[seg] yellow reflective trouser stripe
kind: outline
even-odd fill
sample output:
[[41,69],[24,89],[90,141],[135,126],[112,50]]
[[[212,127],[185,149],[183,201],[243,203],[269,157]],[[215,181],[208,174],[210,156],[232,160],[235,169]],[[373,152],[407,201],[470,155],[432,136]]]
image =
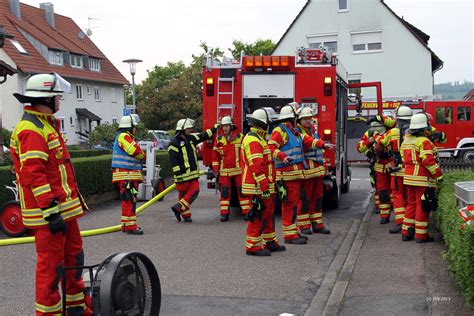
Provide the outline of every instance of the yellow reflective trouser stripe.
[[51,188],[49,184],[46,184],[41,186],[31,189],[33,193],[36,197],[40,195],[51,191]]
[[71,295],[67,294],[66,295],[66,301],[75,301],[84,299],[84,295],[81,291],[81,293]]
[[72,192],[68,185],[67,180],[67,175],[65,166],[62,163],[61,165],[60,163],[59,168],[61,179],[61,184],[68,198],[69,197],[72,195]]
[[57,304],[49,306],[42,305],[38,303],[36,303],[36,311],[42,312],[43,313],[47,313],[60,312],[61,310],[61,302],[60,300]]
[[48,154],[41,151],[28,151],[27,153],[23,154],[20,155],[20,160],[23,164],[25,160],[30,159],[35,159],[33,158],[41,159],[47,161],[48,159]]
[[428,233],[428,229],[417,229],[416,227],[415,232],[417,234],[424,234]]
[[247,235],[247,240],[255,242],[257,242],[261,241],[261,236],[257,237],[252,237]]

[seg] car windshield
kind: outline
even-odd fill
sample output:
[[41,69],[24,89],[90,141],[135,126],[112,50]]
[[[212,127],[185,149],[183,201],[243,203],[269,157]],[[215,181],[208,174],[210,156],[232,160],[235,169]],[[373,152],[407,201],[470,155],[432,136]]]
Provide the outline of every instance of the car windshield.
[[148,133],[145,139],[145,140],[150,141],[155,141],[156,139],[153,133]]

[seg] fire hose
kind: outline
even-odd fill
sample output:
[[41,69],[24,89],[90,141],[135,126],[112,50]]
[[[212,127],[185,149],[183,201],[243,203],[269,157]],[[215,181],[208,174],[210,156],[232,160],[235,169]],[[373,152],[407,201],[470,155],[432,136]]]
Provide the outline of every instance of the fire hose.
[[[81,231],[81,236],[85,237],[98,235],[121,231],[122,225],[117,225],[113,226],[94,229],[89,230]],[[177,187],[174,183],[153,198],[137,208],[136,213],[138,215],[153,204],[165,196]],[[32,236],[27,237],[11,238],[0,240],[0,246],[6,246],[22,244],[30,243],[34,243],[36,237]],[[206,174],[203,170],[200,173],[201,175]]]

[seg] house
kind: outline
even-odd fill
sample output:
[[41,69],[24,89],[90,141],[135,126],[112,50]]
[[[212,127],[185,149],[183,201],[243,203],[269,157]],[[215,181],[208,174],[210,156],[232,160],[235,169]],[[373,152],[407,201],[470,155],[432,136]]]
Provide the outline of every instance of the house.
[[27,79],[34,74],[56,72],[71,83],[72,87],[71,92],[64,95],[60,110],[56,115],[61,121],[61,128],[68,138],[68,144],[77,144],[87,142],[89,134],[94,127],[103,123],[111,123],[119,119],[122,115],[125,102],[123,86],[129,83],[124,77],[90,39],[71,18],[55,13],[53,3],[41,3],[39,8],[21,3],[17,0],[0,0],[0,24],[8,34],[14,37],[5,39],[4,47],[0,51],[0,60],[19,71],[0,86],[0,101],[3,127],[12,130],[22,115],[23,108],[12,95],[15,92],[24,93]]
[[[443,62],[428,46],[429,36],[422,31],[398,16],[383,0],[366,0],[362,1],[348,0],[308,0],[279,41],[272,54],[277,55],[295,54],[298,47],[318,48],[322,44],[337,53],[340,60],[349,73],[349,79],[350,83],[378,81],[382,82],[382,94],[385,99],[405,97],[421,98],[433,96],[434,92],[434,74],[443,67]],[[364,97],[375,97],[375,90],[365,89],[362,93]]]
[[472,89],[461,99],[464,101],[474,101],[474,89]]

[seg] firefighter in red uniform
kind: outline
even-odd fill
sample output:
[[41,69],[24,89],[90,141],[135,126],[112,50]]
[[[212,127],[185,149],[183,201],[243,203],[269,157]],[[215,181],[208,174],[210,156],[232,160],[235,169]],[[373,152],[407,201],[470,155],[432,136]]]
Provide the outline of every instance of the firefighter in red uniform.
[[199,193],[199,183],[200,171],[198,167],[198,163],[196,145],[206,140],[211,138],[217,129],[217,124],[213,128],[209,129],[204,132],[196,134],[192,133],[194,126],[194,120],[188,118],[177,121],[176,134],[169,145],[168,150],[171,165],[178,194],[179,201],[170,208],[172,210],[177,220],[181,222],[181,217],[187,222],[192,222],[190,206],[197,197]]
[[265,109],[256,109],[249,119],[250,131],[244,138],[242,144],[242,152],[243,174],[242,193],[252,198],[252,206],[247,215],[248,222],[246,236],[246,254],[258,256],[270,256],[271,252],[286,251],[285,246],[279,244],[276,235],[274,224],[274,208],[275,178],[275,170],[272,156],[266,140],[267,136],[267,130],[270,123],[270,117],[268,113]]
[[418,244],[433,241],[433,239],[428,233],[428,229],[429,213],[436,208],[436,184],[442,180],[443,176],[435,155],[435,146],[431,140],[423,134],[432,129],[429,125],[427,116],[423,113],[413,115],[411,119],[409,133],[405,138],[401,146],[401,150],[403,162],[405,168],[404,183],[407,188],[407,203],[405,216],[402,229],[402,241],[408,241],[414,238]]
[[375,197],[375,203],[380,210],[380,224],[386,224],[390,222],[390,212],[392,207],[390,183],[390,175],[388,167],[392,160],[388,153],[384,149],[384,147],[375,143],[375,136],[384,134],[387,130],[387,128],[393,128],[396,124],[396,120],[384,115],[377,115],[368,121],[371,127],[362,137],[357,146],[357,150],[362,153],[364,153],[368,151],[370,147],[373,147],[376,158],[374,166],[375,176],[375,186],[376,190]]
[[134,114],[122,117],[119,126],[118,132],[113,146],[112,167],[112,183],[116,184],[120,191],[122,214],[121,218],[122,230],[125,233],[135,235],[142,235],[143,231],[136,223],[136,212],[137,192],[138,186],[142,181],[142,162],[145,158],[145,155],[137,143],[135,142],[134,137],[139,119],[138,115]]
[[[308,169],[303,170],[305,180],[303,182],[303,200],[298,210],[297,222],[299,230],[303,234],[310,234],[315,233],[330,234],[330,230],[325,228],[322,217],[323,189],[323,177],[325,174],[325,170],[323,154],[323,149],[318,149],[310,148],[305,150],[304,155]],[[302,134],[311,136],[319,140],[316,128],[312,123],[313,113],[312,109],[308,107],[302,107],[298,113],[298,129]]]
[[221,133],[218,134],[214,143],[212,162],[212,166],[214,174],[218,180],[221,192],[220,203],[220,208],[221,222],[225,222],[229,220],[229,211],[231,195],[232,181],[238,190],[239,200],[243,215],[247,214],[250,206],[250,202],[248,198],[242,195],[242,170],[240,164],[240,153],[243,135],[237,131],[231,116],[224,116],[221,121],[220,126]]
[[[24,110],[24,115],[13,131],[11,138],[10,149],[14,164],[24,225],[34,231],[37,255],[36,276],[36,315],[61,315],[61,297],[58,289],[60,280],[65,267],[84,266],[84,254],[77,219],[82,216],[87,207],[79,191],[68,150],[60,132],[60,125],[53,115],[59,110],[61,95],[70,89],[70,84],[56,74],[39,74],[31,77],[26,84],[26,91],[24,95],[16,93],[13,95],[22,103],[31,103]],[[66,299],[67,315],[91,315],[91,311],[85,306],[84,289],[81,271],[68,270],[66,274]]]
[[281,109],[278,126],[273,130],[268,143],[274,159],[277,172],[277,185],[280,198],[282,201],[282,216],[283,232],[285,243],[296,244],[306,244],[307,240],[306,236],[299,235],[297,228],[296,221],[298,205],[301,197],[302,182],[304,178],[303,169],[307,169],[304,153],[304,148],[333,148],[334,146],[330,144],[326,144],[321,140],[316,140],[312,136],[301,134],[296,130],[296,111],[293,105],[286,105]]
[[393,207],[395,219],[395,226],[389,230],[389,233],[396,234],[401,232],[406,207],[405,207],[407,195],[403,180],[404,172],[400,150],[400,147],[404,139],[405,133],[408,129],[412,115],[412,110],[406,106],[400,106],[396,113],[397,127],[391,129],[382,135],[376,135],[375,138],[377,143],[385,147],[387,152],[389,152],[393,159],[388,168],[391,175],[391,190],[393,197]]

